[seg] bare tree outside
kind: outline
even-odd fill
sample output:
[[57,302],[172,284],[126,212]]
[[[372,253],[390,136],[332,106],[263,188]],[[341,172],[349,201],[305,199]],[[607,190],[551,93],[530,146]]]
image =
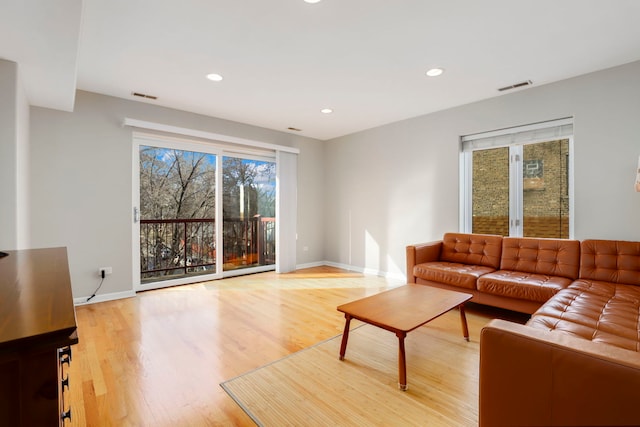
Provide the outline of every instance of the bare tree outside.
[[141,214],[143,218],[152,219],[200,218],[213,218],[215,211],[215,156],[210,154],[167,149],[145,146],[140,149],[140,186]]
[[[141,146],[139,151],[140,167],[140,207],[141,221],[140,238],[141,280],[149,281],[216,272],[215,210],[216,206],[216,156],[212,154],[146,146]],[[221,201],[223,208],[223,257],[225,270],[275,263],[275,163],[229,157],[224,157],[222,170],[223,190]]]
[[173,276],[185,273],[206,272],[215,267],[215,171],[216,157],[211,154],[144,146],[140,150],[141,268],[143,279],[152,279],[161,276]]
[[258,215],[270,217],[275,216],[275,163],[262,161],[254,161],[231,157],[223,157],[223,188],[224,218],[234,219]]

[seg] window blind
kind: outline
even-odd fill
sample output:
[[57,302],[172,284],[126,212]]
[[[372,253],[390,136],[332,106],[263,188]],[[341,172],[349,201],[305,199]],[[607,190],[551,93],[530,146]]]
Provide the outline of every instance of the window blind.
[[568,138],[573,135],[573,118],[563,118],[563,119],[541,122],[533,124],[468,135],[461,137],[462,151],[467,152],[481,149],[485,149],[555,140]]

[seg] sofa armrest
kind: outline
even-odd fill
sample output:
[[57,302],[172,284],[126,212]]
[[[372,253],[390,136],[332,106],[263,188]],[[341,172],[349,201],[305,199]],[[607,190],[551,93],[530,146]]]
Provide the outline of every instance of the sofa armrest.
[[416,278],[413,274],[413,267],[418,264],[439,260],[442,246],[442,240],[412,245],[408,245],[406,248],[406,258],[407,268],[406,272],[407,278],[407,283],[416,283]]
[[479,397],[479,426],[503,426],[618,425],[640,425],[640,411],[636,408],[640,398],[640,354],[632,351],[575,337],[565,333],[548,331],[501,320],[494,320],[482,329],[480,342]]

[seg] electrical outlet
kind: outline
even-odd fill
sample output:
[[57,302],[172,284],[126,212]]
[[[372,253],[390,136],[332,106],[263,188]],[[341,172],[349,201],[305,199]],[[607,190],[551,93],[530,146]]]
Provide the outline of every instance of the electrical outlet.
[[105,276],[108,275],[112,274],[112,267],[101,267],[100,269],[99,267],[98,273],[101,277],[103,275],[103,271]]

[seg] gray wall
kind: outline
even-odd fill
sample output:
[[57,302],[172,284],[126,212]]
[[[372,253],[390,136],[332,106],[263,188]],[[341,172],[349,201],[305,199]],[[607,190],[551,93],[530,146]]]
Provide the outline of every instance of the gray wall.
[[459,229],[459,136],[569,116],[574,116],[575,206],[575,238],[594,238],[640,240],[640,195],[632,189],[640,146],[640,62],[506,95],[468,105],[407,120],[325,142],[228,121],[85,92],[78,92],[74,113],[31,107],[30,190],[32,247],[68,246],[75,298],[88,297],[97,284],[97,268],[111,265],[114,271],[100,293],[112,294],[131,292],[131,253],[132,129],[120,126],[125,117],[129,117],[300,148],[298,165],[298,266],[312,265],[323,262],[396,277],[405,275],[405,245],[437,239],[445,232]]
[[30,244],[29,237],[29,201],[28,197],[29,175],[29,106],[21,82],[17,63],[0,59],[0,201],[0,249],[12,250],[28,248]]
[[591,238],[640,240],[640,193],[635,192],[633,186],[640,148],[640,62],[524,90],[456,108],[395,123],[326,142],[325,167],[332,172],[325,179],[325,260],[337,265],[350,265],[367,271],[397,275],[405,275],[405,245],[439,239],[444,232],[459,230],[459,136],[570,116],[574,116],[575,239]]
[[321,238],[323,179],[322,160],[323,146],[319,141],[290,134],[117,98],[79,91],[73,113],[35,107],[31,107],[31,167],[32,247],[66,246],[68,250],[74,298],[89,297],[98,283],[98,267],[113,266],[113,273],[103,285],[100,294],[130,293],[132,289],[132,238],[131,234],[132,208],[132,128],[121,126],[125,117],[183,127],[299,148],[298,171],[298,264],[317,262],[323,259]]

